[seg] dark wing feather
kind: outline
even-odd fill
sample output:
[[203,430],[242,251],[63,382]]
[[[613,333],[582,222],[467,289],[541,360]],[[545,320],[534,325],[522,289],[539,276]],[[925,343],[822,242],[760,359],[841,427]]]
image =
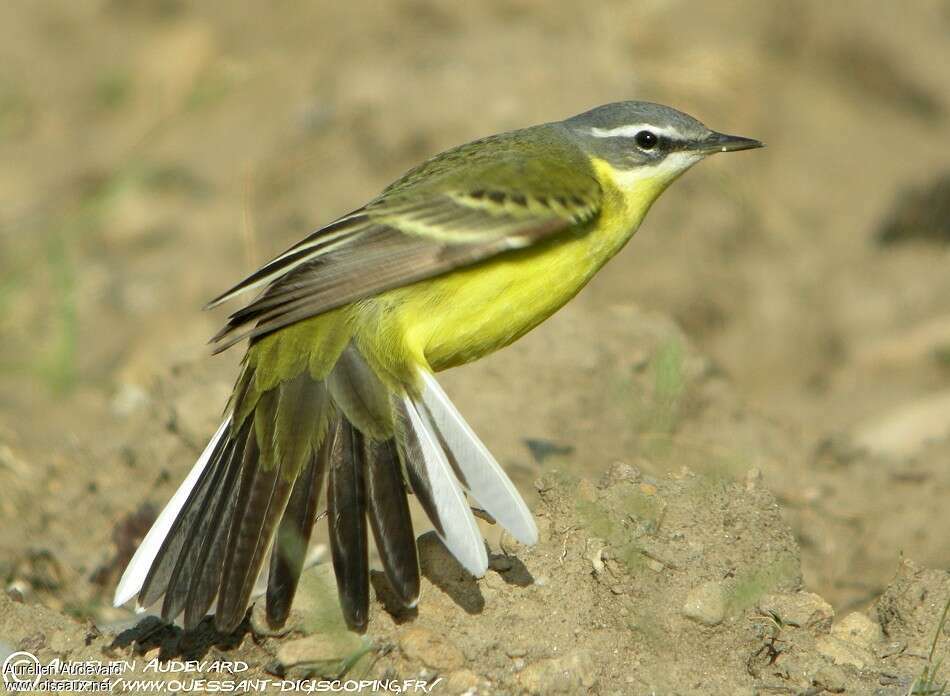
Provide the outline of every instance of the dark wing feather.
[[210,309],[231,299],[244,291],[266,284],[275,278],[286,273],[308,257],[319,253],[352,228],[357,228],[366,220],[366,216],[357,210],[338,219],[314,232],[289,248],[240,282],[209,302],[204,308]]

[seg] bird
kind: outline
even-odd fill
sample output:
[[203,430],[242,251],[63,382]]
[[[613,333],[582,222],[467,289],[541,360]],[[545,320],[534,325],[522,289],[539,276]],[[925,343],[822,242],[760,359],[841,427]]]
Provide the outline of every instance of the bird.
[[410,609],[420,600],[420,570],[409,500],[413,495],[447,550],[469,574],[480,578],[488,568],[486,545],[473,513],[482,513],[526,546],[539,537],[532,514],[513,483],[440,386],[435,373],[476,360],[514,342],[564,306],[630,240],[654,201],[683,173],[710,154],[763,147],[758,140],[716,132],[679,110],[652,102],[624,101],[603,105],[566,119],[490,136],[442,152],[411,169],[366,204],[311,233],[206,305],[210,309],[253,290],[257,296],[231,314],[213,341],[216,353],[247,340],[247,349],[220,427],[137,549],[115,589],[116,607],[137,599],[137,608],[160,607],[161,618],[192,628],[212,613],[216,630],[231,633],[245,618],[257,585],[264,593],[267,622],[276,629],[287,621],[314,526],[325,500],[329,545],[342,614],[350,631],[366,632],[369,612],[369,535],[373,537],[383,571],[399,604]]

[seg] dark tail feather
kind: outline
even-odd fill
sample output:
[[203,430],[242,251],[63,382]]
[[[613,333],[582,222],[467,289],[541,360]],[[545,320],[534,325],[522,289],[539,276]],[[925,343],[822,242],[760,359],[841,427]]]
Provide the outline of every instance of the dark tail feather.
[[281,475],[279,466],[273,465],[266,469],[261,465],[259,451],[255,451],[254,462],[245,457],[241,486],[230,529],[215,617],[216,628],[222,632],[231,632],[238,626],[245,616],[253,588],[276,528],[287,504],[293,482]]
[[401,473],[400,464],[394,438],[380,443],[365,437],[363,458],[368,516],[378,551],[388,579],[394,590],[405,607],[413,607],[418,600],[420,587],[419,568],[416,545],[405,486]]
[[206,503],[223,471],[221,464],[231,443],[229,438],[221,438],[217,445],[209,463],[194,486],[186,502],[173,523],[150,567],[139,593],[139,604],[145,608],[157,602],[167,590],[186,540],[207,510]]
[[329,541],[343,614],[348,626],[354,631],[365,632],[368,620],[369,590],[369,572],[365,507],[365,488],[363,478],[363,436],[342,416],[333,429],[333,442],[331,448],[327,494]]
[[181,551],[167,585],[162,608],[162,618],[171,622],[183,611],[192,584],[201,571],[195,567],[203,564],[205,556],[201,553],[204,541],[214,535],[214,531],[220,522],[217,512],[226,500],[233,495],[233,486],[238,474],[247,438],[247,429],[245,426],[235,439],[230,438],[216,466],[217,470],[212,480],[208,494],[204,500],[200,514],[186,534]]
[[254,438],[249,436],[249,432],[253,426],[246,422],[238,439],[239,443],[233,453],[229,473],[224,485],[224,493],[210,513],[215,520],[214,526],[205,537],[195,544],[200,548],[195,565],[188,580],[189,587],[184,608],[184,624],[186,628],[192,628],[198,624],[209,611],[218,593],[223,570],[224,560],[229,531],[235,508],[241,472],[245,461],[254,458],[256,445]]
[[266,611],[268,622],[272,628],[282,627],[286,622],[302,571],[317,511],[322,486],[330,454],[332,433],[328,433],[318,451],[312,454],[309,463],[296,481],[278,531],[271,559],[266,598]]

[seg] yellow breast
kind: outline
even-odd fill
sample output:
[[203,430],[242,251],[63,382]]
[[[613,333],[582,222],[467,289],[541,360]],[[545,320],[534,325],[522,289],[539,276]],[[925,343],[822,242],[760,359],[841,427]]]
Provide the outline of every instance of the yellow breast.
[[600,161],[594,163],[605,195],[599,215],[582,228],[528,248],[504,254],[479,264],[385,293],[363,308],[367,323],[357,329],[363,344],[369,344],[389,374],[402,372],[400,364],[426,364],[436,371],[473,361],[516,340],[544,320],[575,296],[601,267],[629,241],[653,201],[666,186],[642,179],[637,182],[619,180],[610,166]]

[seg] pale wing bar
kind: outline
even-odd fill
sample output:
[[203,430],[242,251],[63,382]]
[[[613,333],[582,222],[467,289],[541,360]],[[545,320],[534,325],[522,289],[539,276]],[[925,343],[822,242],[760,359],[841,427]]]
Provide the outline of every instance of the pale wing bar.
[[[273,270],[275,262],[268,264],[270,283],[264,292],[250,304],[231,315],[226,325],[211,341],[220,343],[215,352],[219,352],[244,339],[257,337],[352,302],[472,264],[503,252],[524,247],[576,224],[576,219],[557,216],[517,216],[509,213],[495,214],[456,203],[442,195],[429,213],[421,207],[395,206],[396,213],[376,213],[381,221],[370,226],[363,222],[352,228],[348,234],[312,251],[312,255],[303,261],[292,254],[285,259],[289,264],[281,274]],[[247,290],[264,281],[242,284]],[[481,219],[482,225],[471,224],[473,219]],[[459,227],[454,220],[467,223]],[[457,234],[456,242],[447,241]]]

